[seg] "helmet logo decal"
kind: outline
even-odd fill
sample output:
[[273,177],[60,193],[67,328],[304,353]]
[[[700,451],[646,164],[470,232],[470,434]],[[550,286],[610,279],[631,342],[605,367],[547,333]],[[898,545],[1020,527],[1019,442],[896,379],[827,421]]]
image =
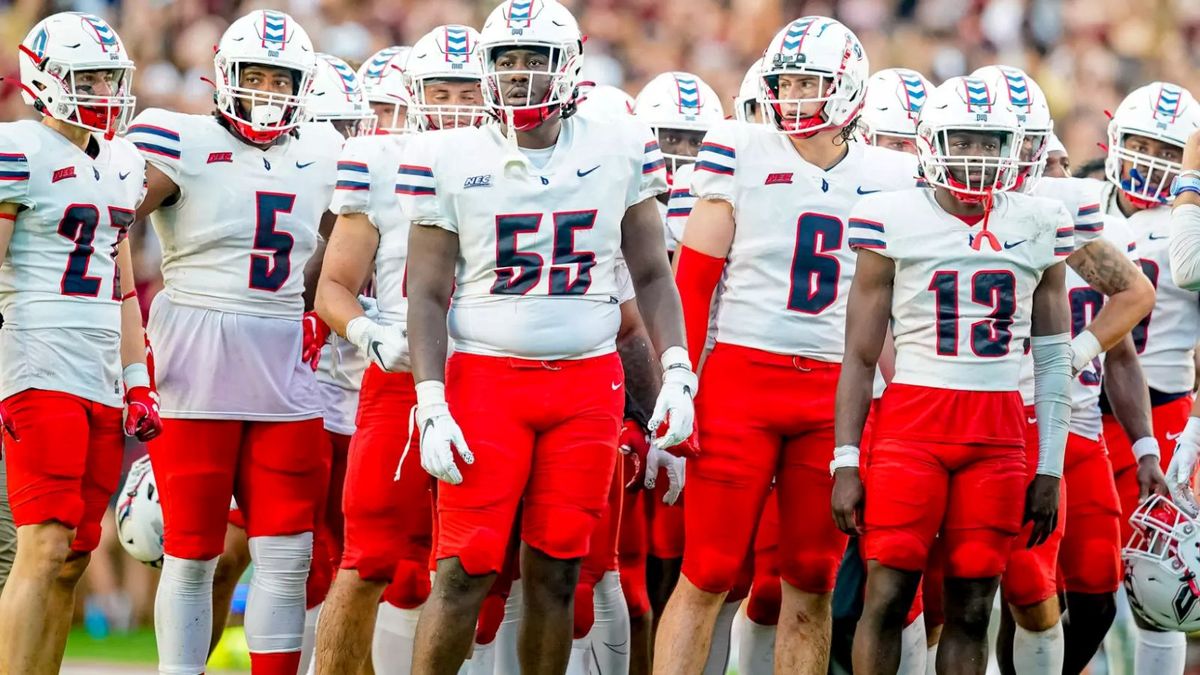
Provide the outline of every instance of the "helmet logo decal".
[[964,78],[964,84],[967,96],[967,111],[977,113],[992,113],[992,100],[986,82],[980,79],[974,78]]
[[915,73],[907,72],[900,72],[899,76],[902,82],[907,102],[906,110],[911,118],[920,112],[924,104],[927,94],[926,88],[920,76]]
[[328,64],[332,67],[339,77],[342,85],[342,91],[346,96],[348,100],[353,100],[353,94],[358,89],[358,85],[356,75],[353,69],[338,60],[332,59],[326,59]]
[[[81,20],[92,29],[95,34],[97,40],[104,52],[112,50],[119,50],[119,45],[116,34],[108,25],[105,21],[98,17],[90,14],[81,14]],[[36,47],[37,43],[35,41],[35,51],[41,52]],[[43,40],[42,45],[44,49],[44,41]]]
[[464,63],[468,60],[471,52],[471,48],[468,30],[462,26],[448,26],[445,30],[445,58],[447,62],[459,64]]
[[514,24],[519,23],[523,23],[525,27],[530,27],[532,23],[532,8],[533,0],[510,0],[509,10],[506,24],[510,27],[515,27]]
[[282,49],[285,45],[288,39],[286,17],[282,14],[272,11],[263,11],[262,47],[272,47],[278,49]]
[[698,114],[702,103],[698,85],[695,79],[690,77],[675,77],[677,87],[679,111],[684,114],[694,115]]
[[1173,607],[1177,620],[1181,622],[1186,621],[1200,598],[1197,593],[1194,576],[1190,571],[1185,574],[1181,580],[1187,582],[1186,585],[1181,585],[1173,601]]
[[35,53],[39,60],[45,56],[45,49],[48,42],[48,33],[47,29],[43,27],[34,40],[32,46],[32,51]]
[[1019,109],[1018,112],[1028,113],[1033,103],[1030,95],[1028,83],[1023,75],[1004,70],[1005,78],[1009,93],[1009,99],[1013,106]]
[[[800,51],[801,46],[810,29],[815,21],[813,17],[806,17],[793,22],[789,28],[782,45],[784,52],[796,53]],[[825,26],[821,26],[822,33]]]
[[382,78],[385,74],[385,70],[392,58],[398,53],[399,49],[395,48],[389,48],[379,53],[377,57],[369,63],[365,72],[366,77],[377,80]]
[[1181,89],[1174,85],[1164,84],[1160,89],[1158,98],[1155,107],[1155,116],[1160,123],[1165,122],[1174,122],[1180,113]]

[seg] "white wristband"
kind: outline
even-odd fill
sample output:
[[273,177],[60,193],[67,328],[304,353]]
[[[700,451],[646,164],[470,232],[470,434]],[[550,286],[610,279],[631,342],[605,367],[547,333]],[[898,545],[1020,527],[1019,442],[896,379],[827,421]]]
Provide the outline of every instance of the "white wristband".
[[837,469],[844,468],[859,468],[860,450],[858,446],[852,445],[843,445],[835,448],[833,452],[834,459],[830,462],[830,474],[833,475]]
[[446,405],[445,392],[445,386],[444,382],[433,380],[424,380],[424,381],[416,383],[415,388],[418,408],[426,408],[429,406]]
[[1073,373],[1078,373],[1103,351],[1100,342],[1090,330],[1085,329],[1070,342]]
[[690,371],[691,365],[689,355],[686,348],[681,346],[671,346],[664,351],[660,358],[660,364],[664,372],[673,367],[687,367]]
[[362,339],[375,322],[365,315],[360,315],[350,320],[346,325],[345,334],[346,339],[354,345],[359,346]]
[[1156,458],[1160,458],[1160,449],[1156,438],[1152,436],[1148,436],[1139,439],[1132,444],[1132,450],[1136,460],[1140,461],[1143,457],[1152,456]]
[[151,387],[151,381],[146,365],[142,363],[134,363],[125,367],[122,374],[122,378],[127,391],[136,387]]

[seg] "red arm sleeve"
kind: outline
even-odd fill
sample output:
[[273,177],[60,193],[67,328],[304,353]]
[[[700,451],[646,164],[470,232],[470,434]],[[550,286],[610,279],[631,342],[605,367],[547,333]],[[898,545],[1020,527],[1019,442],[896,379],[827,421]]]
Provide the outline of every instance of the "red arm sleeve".
[[677,251],[678,263],[676,274],[676,282],[681,298],[686,334],[687,347],[693,370],[697,369],[705,345],[709,323],[712,298],[725,266],[726,259],[711,256],[681,245]]

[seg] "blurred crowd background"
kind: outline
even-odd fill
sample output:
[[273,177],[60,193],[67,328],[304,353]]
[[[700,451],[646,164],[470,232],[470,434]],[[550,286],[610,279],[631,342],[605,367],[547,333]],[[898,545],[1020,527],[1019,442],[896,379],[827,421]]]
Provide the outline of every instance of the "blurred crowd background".
[[[586,35],[584,79],[620,86],[633,95],[653,76],[668,69],[697,72],[721,94],[728,110],[746,69],[785,22],[808,13],[835,16],[855,30],[866,46],[873,70],[896,66],[915,68],[936,82],[995,62],[1025,68],[1045,88],[1058,131],[1077,167],[1102,153],[1106,116],[1132,88],[1154,80],[1174,81],[1200,94],[1200,1],[1190,0],[562,0],[574,10]],[[212,76],[212,51],[227,23],[248,10],[267,7],[287,11],[306,28],[319,50],[340,56],[355,66],[376,50],[392,44],[410,44],[436,25],[461,22],[479,28],[496,0],[17,0],[0,4],[0,29],[6,46],[0,55],[0,75],[16,77],[16,45],[38,19],[56,11],[81,10],[104,16],[117,29],[138,66],[134,82],[139,104],[205,114],[212,106],[211,87],[200,78]],[[152,578],[120,555],[108,526],[109,545],[89,571],[94,592],[85,600],[94,626],[108,631],[148,620]],[[144,309],[159,286],[157,245],[146,227],[133,232]],[[0,118],[6,121],[31,115],[11,81],[0,83]]]

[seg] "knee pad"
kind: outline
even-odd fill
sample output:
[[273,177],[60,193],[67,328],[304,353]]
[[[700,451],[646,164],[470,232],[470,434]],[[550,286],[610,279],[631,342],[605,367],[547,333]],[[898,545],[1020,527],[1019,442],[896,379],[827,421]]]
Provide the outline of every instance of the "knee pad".
[[506,600],[505,596],[488,594],[481,605],[475,636],[475,643],[481,645],[491,644],[495,639],[500,626],[505,616],[505,606]]
[[170,582],[174,588],[174,595],[183,600],[211,599],[213,581],[218,562],[218,557],[207,560],[194,560],[174,557],[168,554],[164,556],[164,563],[161,573],[160,584]]
[[1005,601],[1014,606],[1025,607],[1038,604],[1055,596],[1057,592],[1056,579],[1056,570],[1034,549],[1019,550],[1010,558],[1002,579],[1002,595]]
[[593,591],[593,585],[588,583],[581,583],[576,586],[574,601],[574,615],[573,638],[579,640],[587,636],[594,624],[595,618]]
[[306,605],[306,585],[312,558],[312,532],[294,535],[251,537],[248,542],[255,570],[251,580],[251,595],[248,600],[245,621],[247,644],[252,653],[283,653],[297,651],[301,649]]
[[403,609],[412,609],[420,606],[427,600],[431,591],[430,573],[424,566],[411,561],[404,560],[395,566],[390,582],[384,591],[382,596],[383,600],[396,607]]

